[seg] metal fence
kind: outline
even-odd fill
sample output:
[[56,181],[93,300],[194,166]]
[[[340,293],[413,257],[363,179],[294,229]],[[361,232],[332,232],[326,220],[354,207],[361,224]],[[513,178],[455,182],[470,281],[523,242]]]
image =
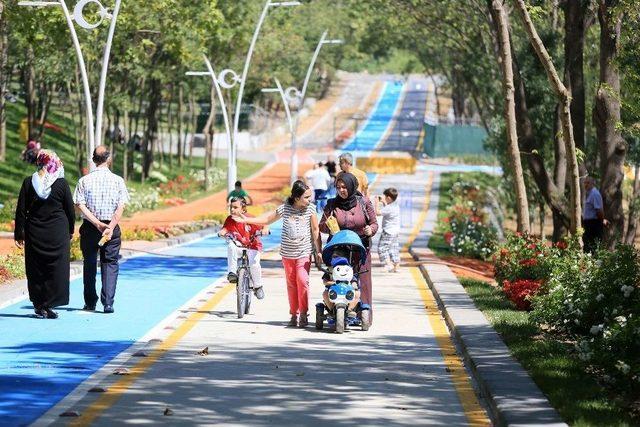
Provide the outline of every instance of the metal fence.
[[491,154],[484,147],[484,141],[487,136],[486,130],[482,127],[475,125],[463,125],[439,124],[437,125],[425,124],[425,129],[423,149],[425,154],[431,157],[448,157],[458,155],[482,155]]

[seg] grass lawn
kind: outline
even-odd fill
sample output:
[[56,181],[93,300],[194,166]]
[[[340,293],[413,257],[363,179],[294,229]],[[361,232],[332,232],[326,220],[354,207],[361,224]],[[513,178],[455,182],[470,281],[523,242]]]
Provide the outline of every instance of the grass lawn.
[[530,320],[527,312],[517,311],[500,290],[483,282],[466,279],[461,279],[462,284],[477,306],[487,317],[496,330],[500,334],[514,356],[528,372],[566,422],[573,426],[625,426],[640,425],[640,420],[631,418],[625,411],[625,403],[611,391],[598,384],[592,376],[585,371],[586,366],[579,360],[569,343],[558,342],[551,337],[541,335],[535,324]]
[[[23,104],[8,104],[7,137],[7,150],[6,161],[0,163],[0,203],[17,198],[23,179],[34,172],[34,167],[22,161],[20,156],[25,144],[20,139],[18,133],[19,121],[27,115]],[[55,110],[50,113],[48,121],[62,128],[63,132],[59,133],[47,129],[41,147],[54,150],[61,158],[65,164],[65,176],[73,190],[79,178],[79,173],[75,164],[75,143],[72,137],[73,131],[73,124],[67,116],[57,114]],[[182,174],[186,176],[193,170],[203,170],[204,158],[193,158],[193,165],[188,165],[186,159],[184,165],[179,167],[175,159],[172,167],[168,167],[168,157],[164,157],[164,167],[160,170],[169,180]],[[243,179],[251,175],[260,169],[265,163],[244,161],[238,160],[238,178]],[[139,183],[139,175],[133,174],[127,185],[132,188],[137,189],[149,188],[158,186],[158,181],[149,180],[144,184]],[[122,146],[116,148],[114,167],[114,172],[122,176]],[[214,193],[226,188],[226,178],[212,186],[206,194]],[[205,195],[204,190],[198,190],[181,196],[187,200],[193,200]],[[217,167],[226,171],[227,165],[226,159],[221,159],[216,163]],[[139,163],[140,153],[135,153],[135,161]]]

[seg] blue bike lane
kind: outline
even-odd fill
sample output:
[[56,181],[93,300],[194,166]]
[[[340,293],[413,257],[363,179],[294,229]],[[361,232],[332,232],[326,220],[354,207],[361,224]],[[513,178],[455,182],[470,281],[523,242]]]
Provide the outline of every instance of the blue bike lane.
[[366,157],[373,151],[377,149],[394,119],[404,88],[404,84],[397,82],[386,82],[379,99],[368,119],[363,126],[351,140],[345,144],[342,150],[350,152],[357,151],[359,157]]
[[[60,317],[54,321],[34,318],[31,302],[23,300],[0,310],[0,425],[29,425],[115,357],[137,342],[161,322],[203,290],[226,274],[226,244],[222,239],[212,236],[163,251],[161,255],[142,255],[125,260],[121,265],[114,314],[106,315],[100,312],[91,313],[83,312],[82,279],[72,280],[70,305],[58,309]],[[271,226],[271,235],[263,237],[265,250],[274,249],[280,242],[281,222]]]

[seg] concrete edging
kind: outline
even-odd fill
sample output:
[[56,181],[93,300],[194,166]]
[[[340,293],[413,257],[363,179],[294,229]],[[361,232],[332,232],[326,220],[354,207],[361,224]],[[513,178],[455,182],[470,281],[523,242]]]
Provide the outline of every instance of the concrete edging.
[[[532,426],[536,425],[555,426],[567,426],[526,371],[514,357],[482,312],[477,307],[448,266],[440,264],[421,264],[419,268],[434,296],[456,343],[488,406],[491,418],[500,426]],[[409,252],[418,262],[421,256],[411,247]]]

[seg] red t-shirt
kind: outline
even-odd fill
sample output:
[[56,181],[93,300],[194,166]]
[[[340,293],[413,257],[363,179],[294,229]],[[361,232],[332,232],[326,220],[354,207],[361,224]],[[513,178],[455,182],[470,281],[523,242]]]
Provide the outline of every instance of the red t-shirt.
[[262,251],[263,247],[262,243],[259,237],[257,236],[252,239],[251,238],[256,232],[262,230],[263,227],[258,225],[254,225],[236,222],[231,216],[228,216],[224,223],[223,228],[227,230],[228,233],[232,233],[237,240],[246,248],[255,250]]

